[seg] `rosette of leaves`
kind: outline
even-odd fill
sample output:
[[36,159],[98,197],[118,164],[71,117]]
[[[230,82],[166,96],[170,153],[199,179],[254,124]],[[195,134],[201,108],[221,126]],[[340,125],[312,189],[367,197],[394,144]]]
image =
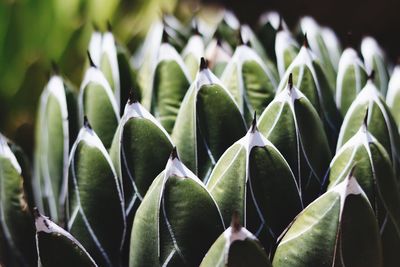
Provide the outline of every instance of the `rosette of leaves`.
[[209,175],[212,168],[225,150],[244,135],[246,131],[245,123],[237,105],[229,91],[224,86],[220,81],[207,67],[206,61],[202,58],[199,71],[195,80],[187,92],[180,108],[172,134],[172,140],[179,150],[181,158],[185,165],[195,173],[202,179],[206,179]]
[[122,185],[125,204],[125,208],[127,228],[126,242],[125,247],[129,248],[130,232],[131,228],[136,211],[147,191],[154,179],[164,169],[173,146],[168,134],[158,121],[131,95],[131,97],[125,108],[124,114],[116,131],[110,151],[110,155],[118,176]]
[[217,37],[211,40],[207,47],[205,51],[205,56],[207,60],[208,64],[208,66],[217,77],[221,76],[226,66],[231,59],[232,54],[232,50],[227,42],[223,41],[220,37],[217,36]]
[[362,89],[365,85],[367,78],[367,74],[363,63],[358,56],[356,51],[352,48],[346,48],[340,58],[336,83],[336,100],[337,106],[343,117],[344,116],[357,95]]
[[400,139],[396,124],[393,117],[382,96],[373,82],[373,77],[370,77],[365,86],[358,95],[351,105],[347,112],[342,125],[337,144],[337,151],[358,131],[363,123],[365,116],[368,110],[367,122],[368,129],[375,138],[381,143],[388,153],[391,160],[397,177],[399,173],[399,157]]
[[69,233],[46,217],[40,214],[37,209],[34,211],[35,215],[36,237],[36,243],[38,254],[38,262],[40,266],[47,267],[58,266],[63,267],[72,266],[93,267],[97,265],[93,259],[79,242]]
[[274,11],[270,11],[272,12],[267,12],[261,15],[258,22],[258,29],[257,34],[268,56],[271,60],[276,61],[275,47],[276,39],[276,35],[280,28],[287,30],[289,29],[286,24],[283,20],[279,13]]
[[374,83],[378,89],[382,94],[382,95],[386,95],[389,77],[387,66],[386,58],[385,54],[377,42],[374,38],[368,36],[363,39],[361,43],[361,53],[364,59],[365,66],[368,73],[375,72],[375,76]]
[[37,260],[35,248],[35,234],[33,222],[33,218],[31,215],[28,204],[28,196],[25,189],[29,186],[29,175],[20,163],[11,148],[8,141],[4,136],[0,134],[0,250],[0,265],[9,266],[32,266],[36,264]]
[[121,183],[114,168],[110,157],[105,148],[85,117],[85,121],[71,150],[71,154],[69,163],[68,192],[67,197],[68,205],[67,228],[71,234],[77,238],[100,266],[121,266],[121,254],[125,233],[125,209],[124,200]]
[[188,42],[182,52],[182,57],[184,61],[188,71],[190,75],[190,80],[194,80],[199,70],[199,65],[198,63],[205,53],[205,46],[202,37],[198,31],[196,31],[194,35],[193,35],[189,38]]
[[133,223],[129,266],[133,267],[138,266],[198,266],[211,245],[224,230],[224,226],[220,212],[215,202],[201,181],[179,160],[176,150],[174,149],[164,171],[155,179],[138,209]]
[[159,49],[156,67],[154,72],[153,91],[151,111],[160,122],[163,127],[170,133],[173,128],[177,114],[183,98],[190,85],[191,77],[182,59],[174,47],[163,41]]
[[62,187],[67,179],[69,150],[78,130],[77,108],[76,93],[70,84],[63,80],[61,76],[57,75],[53,75],[48,82],[41,95],[38,108],[35,135],[34,169],[35,197],[35,204],[42,210],[49,214],[53,220],[58,221],[63,220],[63,197],[61,194]]
[[234,213],[230,227],[225,230],[214,243],[209,250],[200,265],[200,267],[219,267],[242,266],[267,267],[272,266],[265,251],[258,239],[248,230],[240,225],[240,219],[238,214]]
[[278,246],[272,262],[274,266],[296,267],[305,266],[382,266],[382,247],[379,235],[379,230],[374,213],[366,195],[357,182],[355,177],[350,174],[346,179],[325,193],[313,202],[298,215],[283,237]]
[[[307,34],[309,45],[311,49],[317,56],[321,61],[322,69],[325,74],[328,81],[332,90],[334,90],[336,86],[336,73],[337,65],[335,65],[331,58],[327,44],[324,39],[322,33],[322,29],[320,25],[311,17],[305,16],[300,21],[300,26],[303,34]],[[335,42],[338,44],[340,42]],[[336,60],[336,64],[338,63]]]
[[386,97],[386,102],[390,109],[394,119],[398,126],[398,130],[400,133],[400,67],[399,65],[394,67],[394,69],[388,85],[388,89]]
[[331,149],[334,149],[339,131],[342,119],[334,101],[333,91],[328,81],[324,71],[323,66],[310,49],[309,46],[306,34],[304,37],[304,43],[296,57],[291,64],[290,64],[280,82],[277,92],[282,92],[285,88],[290,74],[293,74],[293,84],[307,97],[314,107],[322,120],[330,145]]
[[120,119],[119,114],[120,114],[119,107],[113,94],[112,88],[111,87],[102,71],[97,67],[91,59],[91,56],[88,52],[88,56],[91,65],[86,71],[80,87],[79,102],[79,112],[80,118],[87,116],[94,130],[98,135],[101,141],[107,149],[110,148],[112,140]]
[[272,71],[266,66],[258,55],[249,47],[243,44],[237,47],[232,57],[221,76],[221,81],[225,84],[239,106],[241,112],[246,120],[250,123],[252,115],[254,111],[260,114],[271,101],[274,97],[275,88],[277,87],[278,83]]
[[385,149],[367,129],[367,114],[363,124],[355,135],[344,144],[337,153],[330,166],[330,172],[328,177],[329,189],[342,182],[353,167],[353,174],[358,177],[358,182],[366,194],[375,212],[378,222],[382,239],[385,266],[392,266],[391,263],[399,262],[400,258],[398,254],[398,250],[400,243],[400,197],[390,158]]
[[117,103],[120,104],[121,88],[121,84],[116,42],[112,33],[110,24],[108,24],[108,29],[106,33],[102,33],[95,29],[91,37],[88,50],[90,54],[91,59],[96,66],[102,71],[108,82],[112,90],[115,97]]
[[286,29],[282,28],[276,33],[275,44],[275,50],[277,66],[280,77],[283,77],[286,70],[293,61],[297,55],[299,51],[299,46],[297,42],[293,37],[290,31]]
[[288,85],[284,91],[280,92],[264,111],[259,120],[258,129],[268,140],[272,142],[281,153],[288,163],[292,170],[299,186],[303,202],[306,205],[315,199],[321,193],[321,185],[331,159],[331,153],[327,139],[320,119],[315,109],[303,93],[292,84],[292,77],[290,74]]
[[288,164],[282,155],[270,141],[263,137],[256,127],[256,119],[254,118],[251,128],[245,136],[230,147],[220,158],[213,170],[207,184],[207,188],[219,207],[226,225],[230,222],[232,212],[237,210],[241,223],[260,240],[267,251],[271,250],[277,238],[302,209],[302,204],[296,180]]

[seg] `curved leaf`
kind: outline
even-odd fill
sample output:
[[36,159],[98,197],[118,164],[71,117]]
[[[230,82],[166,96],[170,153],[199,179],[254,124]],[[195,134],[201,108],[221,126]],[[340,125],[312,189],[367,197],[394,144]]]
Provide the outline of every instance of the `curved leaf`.
[[227,90],[209,69],[205,67],[205,60],[202,68],[186,94],[178,114],[172,134],[172,139],[178,148],[183,162],[195,173],[204,180],[209,176],[212,167],[229,146],[231,145],[245,134],[245,124],[241,114],[233,98]]
[[390,109],[394,119],[398,127],[398,131],[400,132],[400,93],[400,66],[396,66],[393,71],[391,78],[389,82],[387,94],[386,98],[386,102]]
[[105,148],[86,120],[85,126],[81,129],[77,139],[71,151],[71,155],[69,164],[68,213],[68,228],[71,233],[78,238],[99,265],[104,266],[120,266],[121,262],[121,253],[125,232],[125,214],[124,199],[122,193],[120,184],[110,158]]
[[364,193],[354,177],[350,176],[342,182],[321,196],[313,202],[297,216],[279,244],[273,259],[273,266],[279,267],[282,266],[288,267],[313,266],[382,266],[382,250],[379,235],[379,229],[372,209]]
[[283,77],[286,70],[293,61],[297,55],[299,51],[299,45],[288,30],[281,30],[276,33],[275,44],[275,50],[278,72],[279,70],[279,77]]
[[85,114],[91,122],[93,128],[106,148],[110,148],[114,134],[119,122],[119,109],[111,88],[104,75],[100,70],[92,66],[86,72],[80,88],[79,103],[80,115],[81,121]]
[[239,214],[240,220],[248,230],[255,234],[261,241],[266,250],[270,251],[275,243],[276,239],[302,209],[302,205],[296,181],[291,169],[281,154],[274,145],[262,136],[255,127],[255,121],[253,121],[253,127],[244,137],[228,148],[217,163],[207,183],[207,187],[221,211],[225,224],[229,223],[232,213],[236,210]]
[[272,101],[277,83],[272,73],[262,61],[260,57],[250,48],[244,45],[242,45],[237,47],[230,61],[226,67],[221,77],[221,81],[225,84],[236,100],[243,115],[250,124],[252,115],[255,111],[260,115],[267,105]]
[[365,85],[367,78],[367,74],[364,66],[362,62],[359,58],[356,51],[351,48],[346,48],[343,52],[339,62],[338,72],[336,84],[336,101],[338,108],[344,117],[346,113],[359,92],[360,92]]
[[0,233],[0,243],[4,244],[4,250],[0,254],[0,262],[3,261],[6,266],[33,266],[36,262],[35,242],[33,220],[28,205],[24,188],[27,181],[22,177],[22,168],[10,148],[5,137],[0,134]]
[[155,179],[138,210],[133,224],[131,240],[130,267],[139,266],[198,266],[211,245],[224,230],[222,219],[218,207],[200,180],[188,169],[182,163],[177,157],[176,152],[171,155],[164,171]]
[[41,214],[40,215],[36,209],[35,219],[36,231],[36,242],[40,266],[47,267],[60,266],[58,267],[71,266],[92,267],[97,265],[82,245],[69,233]]
[[[230,47],[229,44],[218,38],[210,41],[205,51],[205,54],[208,62],[208,66],[217,77],[220,77],[231,58],[232,52]],[[196,65],[197,67],[198,62],[197,60]]]
[[205,52],[205,48],[204,43],[200,35],[196,34],[191,37],[182,52],[182,57],[189,72],[190,76],[190,80],[194,80],[199,70],[199,66],[198,62],[199,62],[201,57],[203,57]]
[[172,46],[166,43],[163,43],[159,50],[158,62],[154,74],[152,107],[151,111],[169,133],[172,131],[179,108],[186,92],[190,85],[190,76],[180,56]]
[[276,146],[288,163],[292,170],[297,180],[302,196],[303,203],[307,204],[314,200],[321,192],[321,185],[331,159],[331,153],[323,127],[318,115],[308,99],[295,87],[289,86],[276,97],[260,116],[258,127],[261,133]]

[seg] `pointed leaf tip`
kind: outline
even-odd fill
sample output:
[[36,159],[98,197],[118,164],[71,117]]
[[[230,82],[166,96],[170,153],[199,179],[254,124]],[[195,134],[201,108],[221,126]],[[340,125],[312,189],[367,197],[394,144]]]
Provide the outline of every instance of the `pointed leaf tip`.
[[303,46],[307,48],[311,48],[309,46],[308,38],[307,37],[307,33],[304,34]]
[[34,207],[32,211],[35,219],[39,218],[41,215],[37,207]]
[[171,152],[170,158],[173,160],[174,159],[178,159],[179,161],[179,157],[176,146],[174,146]]
[[193,19],[192,24],[193,29],[192,32],[193,35],[197,35],[201,36],[201,34],[198,27],[198,23],[196,19]]
[[254,133],[257,129],[257,124],[256,111],[254,111],[253,119],[251,128],[251,132]]
[[169,37],[167,31],[165,29],[165,27],[164,27],[162,35],[162,43],[168,43],[168,39]]
[[84,127],[89,129],[93,129],[92,128],[86,115],[84,115]]
[[290,90],[293,88],[293,82],[292,73],[289,74],[288,82],[288,86]]
[[282,15],[279,15],[279,22],[277,31],[282,31],[283,29],[283,19]]
[[107,22],[107,30],[108,32],[112,32],[112,26],[109,20]]
[[240,231],[241,227],[239,213],[236,211],[234,211],[232,215],[231,226],[232,230],[234,231],[232,232],[236,232]]
[[208,64],[207,60],[203,57],[201,57],[200,64],[200,70],[203,70],[208,68]]
[[131,89],[129,93],[128,104],[130,104],[137,103],[138,101],[138,100],[135,94],[133,89]]
[[94,22],[92,22],[92,26],[95,32],[98,32],[99,30],[99,29],[98,25]]
[[97,67],[94,63],[91,57],[89,50],[87,50],[87,54],[89,61],[91,67],[97,68]]
[[55,61],[53,59],[51,62],[51,67],[53,74],[58,75],[60,73],[59,68],[59,67]]
[[368,76],[367,79],[373,81],[374,81],[375,77],[375,72],[373,69]]
[[364,123],[365,128],[368,128],[368,122],[369,108],[367,107],[365,115],[363,121],[363,125]]
[[357,164],[357,163],[357,162],[353,164],[355,165],[353,165],[351,170],[348,176],[348,179],[350,179],[354,177],[353,175]]

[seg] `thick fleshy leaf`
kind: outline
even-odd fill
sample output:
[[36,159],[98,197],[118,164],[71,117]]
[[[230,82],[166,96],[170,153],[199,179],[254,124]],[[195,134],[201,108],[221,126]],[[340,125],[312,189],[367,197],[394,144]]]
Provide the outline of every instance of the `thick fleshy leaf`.
[[11,150],[5,137],[0,134],[0,233],[0,243],[4,245],[4,251],[0,252],[0,262],[2,262],[7,266],[32,266],[36,263],[35,238],[35,232],[32,218],[27,201],[27,197],[24,189],[25,183],[29,182],[22,177],[22,169],[17,159]]
[[386,102],[389,107],[391,110],[394,119],[398,127],[398,131],[400,132],[400,66],[396,66],[393,71],[391,78],[388,85],[388,89],[386,98]]
[[297,216],[279,244],[273,259],[273,266],[296,267],[302,267],[317,266],[321,267],[342,266],[366,266],[377,267],[382,266],[382,248],[379,236],[379,229],[371,206],[366,196],[354,177],[350,176],[314,201],[304,210]]
[[316,111],[307,98],[295,87],[290,88],[290,85],[276,97],[265,110],[261,116],[259,122],[258,127],[261,133],[276,146],[288,163],[292,170],[297,180],[302,196],[303,203],[306,205],[315,199],[321,193],[321,185],[331,159],[331,152],[329,148],[328,141],[323,129],[323,126]]
[[185,97],[180,108],[172,134],[172,139],[180,152],[181,158],[185,165],[195,173],[203,180],[208,177],[213,166],[226,149],[245,134],[246,128],[243,118],[236,103],[230,93],[207,67],[203,58],[201,68]]
[[239,21],[233,12],[226,10],[225,9],[223,14],[222,19],[218,25],[216,31],[221,38],[223,40],[224,40],[229,43],[229,44],[233,49],[238,43],[238,39],[237,37],[240,30],[240,23]]
[[221,211],[225,224],[229,223],[233,212],[238,211],[241,223],[259,239],[269,253],[275,244],[277,238],[302,209],[302,204],[295,178],[287,162],[273,144],[264,137],[256,128],[254,119],[252,128],[245,136],[229,148],[218,161],[207,183],[207,187]]
[[265,65],[261,59],[252,49],[245,45],[239,45],[236,49],[230,61],[226,67],[221,77],[221,81],[223,82],[234,97],[239,106],[241,112],[249,124],[251,122],[252,114],[256,111],[259,115],[271,101],[274,97],[274,91],[277,86],[277,82],[271,70]]
[[314,107],[322,120],[326,134],[332,151],[335,147],[342,119],[335,103],[332,91],[325,74],[322,66],[308,47],[307,37],[305,39],[305,43],[292,63],[286,71],[279,85],[277,92],[284,91],[290,74],[293,73],[293,84],[307,97]]
[[46,211],[54,221],[62,220],[63,216],[62,211],[64,207],[63,199],[61,195],[61,189],[67,178],[69,150],[74,138],[76,134],[77,115],[76,100],[74,94],[60,76],[56,75],[51,77],[42,94],[40,100],[37,118],[35,152],[34,172],[35,194],[35,201],[40,210]]
[[385,55],[375,39],[371,37],[365,37],[361,43],[361,52],[364,59],[366,69],[370,74],[373,70],[375,72],[375,76],[374,83],[377,87],[380,92],[385,96],[386,95],[389,77]]
[[275,47],[276,38],[276,34],[281,26],[284,30],[289,30],[286,24],[283,20],[279,13],[273,11],[271,12],[267,12],[261,15],[259,19],[258,26],[259,29],[257,33],[261,42],[262,43],[267,54],[269,58],[275,61],[276,60]]
[[230,47],[227,43],[220,39],[215,39],[211,40],[206,49],[205,54],[208,64],[209,67],[216,76],[219,77],[221,76],[226,66],[230,60],[231,59],[232,51]]
[[367,119],[368,129],[371,133],[384,147],[390,156],[396,176],[397,177],[399,173],[400,163],[399,153],[400,145],[400,139],[396,124],[392,115],[377,88],[371,80],[368,80],[365,86],[351,105],[345,117],[341,128],[337,145],[337,151],[357,132],[363,123],[365,116],[368,110],[368,115]]
[[385,149],[366,129],[366,125],[362,125],[355,135],[341,147],[332,161],[328,178],[330,189],[345,179],[349,172],[354,168],[353,174],[357,177],[359,177],[358,182],[365,192],[375,212],[379,224],[384,250],[384,261],[391,262],[393,258],[397,258],[397,263],[400,259],[397,248],[391,246],[392,240],[398,243],[400,242],[400,197],[390,158]]
[[311,50],[314,52],[321,61],[322,69],[326,76],[328,83],[329,81],[330,88],[333,92],[336,87],[336,73],[337,65],[335,66],[331,59],[329,51],[324,39],[322,35],[322,29],[320,25],[311,17],[306,16],[301,19],[300,24],[301,29],[303,34],[307,34],[308,39]]
[[201,181],[177,158],[174,152],[171,156],[164,171],[155,179],[139,208],[136,214],[132,229],[130,257],[129,266],[198,266],[211,245],[224,230],[221,214],[216,204]]
[[179,108],[187,90],[189,88],[191,79],[185,65],[177,51],[168,43],[164,43],[160,46],[158,60],[154,74],[153,89],[153,98],[151,111],[160,122],[163,127],[170,133],[172,131]]
[[68,193],[68,220],[67,229],[77,238],[93,257],[98,264],[102,266],[120,266],[121,262],[121,253],[125,232],[125,213],[124,200],[120,184],[110,158],[105,148],[86,120],[85,126],[81,129],[77,139],[72,149],[69,164]]
[[186,46],[182,52],[182,57],[189,72],[190,76],[190,80],[194,80],[199,70],[199,64],[200,58],[204,56],[205,52],[205,48],[203,40],[200,35],[196,34],[191,37],[188,42]]
[[245,228],[233,221],[231,226],[227,229],[220,236],[214,243],[209,250],[200,265],[200,267],[227,267],[242,266],[265,267],[269,267],[271,264],[266,253],[257,238]]
[[276,32],[275,45],[275,51],[278,71],[280,77],[283,77],[286,70],[293,61],[297,55],[300,49],[298,44],[289,31],[284,29]]
[[367,74],[363,63],[358,56],[356,51],[351,48],[346,48],[340,58],[337,77],[336,84],[336,104],[342,115],[344,117],[350,106],[358,94],[362,89],[365,85],[367,78]]
[[[98,68],[91,66],[86,72],[80,88],[79,101],[79,109],[80,119],[82,120],[85,115],[90,121],[93,128],[106,148],[110,148],[114,134],[119,122],[119,108],[114,96],[112,90],[103,73]],[[81,120],[81,125],[83,124]]]
[[79,242],[69,233],[44,216],[35,211],[36,238],[36,242],[40,266],[47,267],[65,267],[69,266],[92,267],[97,265],[93,259]]
[[338,70],[338,66],[342,52],[342,47],[340,41],[338,37],[332,29],[327,27],[321,27],[320,31],[323,40],[326,46],[328,53],[329,56],[333,66],[336,71]]
[[270,62],[270,59],[266,53],[263,46],[258,38],[251,28],[247,25],[242,25],[240,29],[240,34],[243,41],[246,44],[253,49],[256,53],[262,60],[266,62],[268,61],[270,66],[274,66],[272,62]]

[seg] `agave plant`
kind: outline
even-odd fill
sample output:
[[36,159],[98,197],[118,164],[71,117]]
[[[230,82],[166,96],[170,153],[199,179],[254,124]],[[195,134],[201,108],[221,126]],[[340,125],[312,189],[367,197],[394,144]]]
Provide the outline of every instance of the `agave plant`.
[[[222,267],[251,266],[348,266],[395,267],[400,265],[400,115],[400,67],[395,67],[387,87],[390,67],[384,52],[372,38],[364,38],[359,52],[354,47],[343,50],[334,32],[309,18],[301,18],[299,32],[291,32],[278,12],[270,12],[261,16],[258,30],[241,23],[232,12],[200,8],[195,16],[184,21],[166,13],[156,19],[132,56],[124,44],[119,43],[109,27],[105,32],[95,29],[88,44],[88,58],[80,85],[76,87],[55,67],[42,93],[37,112],[35,144],[32,168],[22,149],[0,134],[0,266],[14,267],[103,266],[112,267],[133,266],[217,266]],[[300,48],[294,36],[308,34]]]

